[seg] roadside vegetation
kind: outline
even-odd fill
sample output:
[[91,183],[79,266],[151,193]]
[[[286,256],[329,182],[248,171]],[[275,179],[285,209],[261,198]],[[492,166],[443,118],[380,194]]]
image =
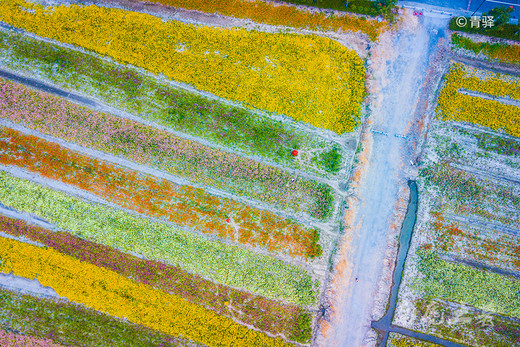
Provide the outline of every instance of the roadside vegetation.
[[390,20],[395,19],[392,11],[397,3],[397,0],[382,0],[378,1],[362,0],[353,0],[349,1],[343,0],[284,0],[282,1],[275,1],[282,3],[290,3],[326,9],[330,9],[355,13],[364,15],[375,16],[381,15]]
[[520,41],[520,26],[509,23],[513,9],[509,7],[500,6],[493,9],[487,13],[483,13],[483,16],[492,16],[494,19],[493,26],[484,28],[481,24],[479,27],[472,27],[470,17],[466,17],[467,19],[466,25],[461,27],[457,23],[457,17],[453,17],[450,22],[449,29],[454,31],[458,31],[494,37]]

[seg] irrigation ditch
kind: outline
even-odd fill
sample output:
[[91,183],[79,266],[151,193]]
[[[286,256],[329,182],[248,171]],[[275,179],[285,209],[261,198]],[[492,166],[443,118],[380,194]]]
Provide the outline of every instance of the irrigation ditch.
[[416,222],[418,206],[418,189],[415,181],[411,180],[407,182],[410,188],[410,197],[406,214],[403,222],[399,239],[399,247],[392,285],[389,303],[385,314],[379,321],[372,321],[371,327],[377,331],[382,339],[378,346],[385,347],[388,339],[389,333],[394,332],[411,337],[449,347],[463,347],[464,345],[459,344],[426,334],[414,331],[401,327],[393,325],[392,321],[397,303],[399,288],[403,274],[405,263],[410,245],[411,239]]

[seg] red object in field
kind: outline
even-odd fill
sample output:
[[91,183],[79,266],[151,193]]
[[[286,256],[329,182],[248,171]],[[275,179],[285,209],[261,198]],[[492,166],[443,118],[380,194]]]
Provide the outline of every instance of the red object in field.
[[297,150],[293,150],[292,152],[292,156],[297,156],[298,155],[298,151]]
[[421,12],[418,14],[421,16],[424,14]]
[[417,14],[417,12],[412,13],[414,14],[415,17]]
[[229,218],[225,220],[227,221],[225,222],[230,223],[230,219]]

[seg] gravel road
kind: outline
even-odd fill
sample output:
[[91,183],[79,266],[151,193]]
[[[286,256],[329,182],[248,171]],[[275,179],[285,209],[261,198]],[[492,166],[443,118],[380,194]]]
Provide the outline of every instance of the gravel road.
[[[387,263],[384,258],[388,242],[388,236],[392,234],[392,222],[395,218],[399,187],[405,184],[409,174],[409,163],[414,157],[414,143],[411,139],[416,138],[416,134],[407,134],[411,124],[419,119],[421,115],[415,112],[426,75],[430,54],[436,49],[439,38],[444,36],[443,28],[447,26],[447,19],[428,17],[419,18],[408,15],[404,19],[399,34],[384,34],[374,54],[373,75],[375,79],[370,82],[371,92],[376,93],[369,125],[366,131],[372,143],[356,195],[358,202],[347,232],[346,243],[341,246],[344,266],[336,275],[333,287],[333,309],[330,322],[317,340],[317,344],[323,346],[342,346],[353,347],[375,345],[374,332],[370,330],[370,322],[380,318],[374,311],[376,300],[379,285]],[[387,134],[372,134],[372,128]],[[404,134],[408,138],[396,137]]]

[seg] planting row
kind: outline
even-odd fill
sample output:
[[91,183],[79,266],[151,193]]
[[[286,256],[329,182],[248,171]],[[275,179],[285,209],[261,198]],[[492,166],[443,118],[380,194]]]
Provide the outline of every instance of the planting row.
[[477,140],[477,146],[482,149],[486,151],[490,151],[500,155],[520,157],[520,141],[502,137],[491,134],[485,133],[476,133],[472,134]]
[[289,304],[284,304],[211,282],[200,277],[189,273],[179,268],[155,261],[145,260],[106,246],[81,239],[64,232],[54,232],[38,227],[28,225],[22,221],[0,216],[0,231],[4,232],[16,237],[23,237],[39,243],[80,260],[115,272],[127,278],[155,287],[168,293],[176,295],[241,323],[251,325],[260,330],[276,335],[282,335],[291,340],[303,343],[308,342],[311,334],[312,315],[305,310]]
[[485,346],[502,347],[517,346],[520,339],[520,324],[516,321],[505,318],[482,311],[478,310],[473,307],[435,299],[416,298],[410,303],[409,307],[410,311],[406,317],[409,322],[402,324],[412,330],[419,331],[448,340],[464,344],[470,346]]
[[434,218],[427,230],[421,231],[428,235],[430,242],[434,245],[435,249],[444,253],[455,254],[457,257],[495,267],[508,269],[520,272],[520,239],[515,236],[507,234],[499,233],[493,230],[486,230],[481,228],[477,228],[457,222],[446,220],[439,212],[432,212]]
[[491,44],[487,42],[476,42],[459,34],[453,33],[451,37],[452,45],[456,48],[467,50],[479,55],[480,53],[490,60],[495,59],[500,62],[514,64],[520,64],[520,45],[511,45],[499,43],[495,43]]
[[[173,337],[146,327],[116,318],[64,299],[44,299],[0,289],[0,324],[5,328],[24,335],[14,335],[0,331],[0,343],[2,337],[11,340],[15,339],[21,343],[12,347],[29,346],[57,346],[119,347],[135,345],[146,347],[160,346],[167,347],[174,346],[193,347],[202,345],[180,337]],[[45,341],[49,345],[41,344],[29,344],[31,340]]]
[[439,258],[437,254],[431,250],[419,249],[417,253],[418,257],[418,272],[423,275],[415,278],[412,284],[412,288],[427,298],[440,298],[449,301],[464,303],[483,310],[517,318],[520,318],[520,280],[510,277],[474,268],[461,264],[448,262]]
[[[0,60],[4,66],[31,76],[44,79],[69,90],[79,90],[128,112],[188,134],[204,138],[220,145],[229,146],[248,155],[259,156],[282,165],[320,175],[336,174],[341,168],[345,159],[345,153],[338,145],[305,133],[283,122],[260,116],[245,109],[231,106],[173,86],[161,79],[153,78],[133,68],[125,67],[98,57],[50,43],[10,32],[0,31]],[[298,157],[291,155],[294,150],[298,151]]]
[[463,64],[456,63],[451,66],[449,73],[445,77],[445,83],[454,88],[463,88],[468,90],[475,91],[495,96],[511,98],[512,99],[520,100],[520,79],[507,75],[496,73],[492,73],[484,70],[480,70]]
[[517,79],[508,82],[501,78],[491,78],[483,72],[471,70],[464,66],[459,64],[454,64],[447,75],[444,78],[444,86],[441,91],[438,100],[437,111],[441,113],[437,116],[444,121],[448,120],[469,122],[488,127],[494,130],[504,131],[509,134],[515,136],[520,136],[520,107],[506,104],[497,101],[461,94],[457,89],[462,88],[503,97],[509,97],[513,99],[520,99],[520,85]]
[[299,9],[293,6],[288,6],[284,4],[275,4],[259,0],[216,0],[212,1],[198,0],[147,0],[150,2],[156,2],[170,6],[179,7],[194,10],[198,10],[210,13],[216,13],[239,18],[246,18],[257,22],[274,25],[279,25],[290,26],[298,28],[307,28],[313,30],[327,30],[363,32],[368,35],[372,40],[376,40],[380,32],[387,28],[387,23],[350,15],[327,15],[321,12],[312,12]]
[[62,254],[52,249],[39,247],[6,238],[0,238],[0,271],[31,279],[37,278],[42,285],[53,288],[59,295],[98,311],[104,312],[173,336],[180,335],[194,341],[209,345],[236,346],[274,345],[279,346],[285,345],[279,338],[275,340],[263,334],[240,325],[228,318],[216,314],[188,301],[141,283],[128,279],[113,272]]
[[250,106],[285,115],[314,126],[334,131],[339,134],[351,131],[359,125],[363,98],[365,73],[362,60],[355,52],[346,48],[336,41],[318,36],[290,34],[275,34],[239,29],[229,29],[197,26],[180,22],[166,21],[147,14],[112,8],[101,8],[93,5],[84,7],[75,5],[55,7],[51,9],[21,0],[3,0],[0,15],[1,20],[39,35],[86,48],[100,54],[110,56],[119,62],[132,64],[146,69],[155,74],[162,73],[169,78],[191,84],[197,88]]
[[511,184],[500,184],[496,181],[475,176],[464,171],[449,167],[445,165],[436,164],[425,168],[420,171],[420,175],[424,180],[426,187],[432,188],[431,193],[438,196],[435,202],[435,208],[437,212],[445,212],[454,213],[466,216],[471,215],[478,216],[487,220],[501,223],[516,228],[520,227],[520,197]]
[[271,213],[253,209],[246,205],[237,203],[232,200],[208,195],[203,190],[187,186],[179,186],[167,181],[116,166],[101,160],[79,154],[53,143],[8,128],[0,127],[0,163],[7,165],[14,165],[39,174],[44,177],[70,184],[98,195],[109,201],[144,214],[166,219],[175,223],[237,242],[255,247],[261,247],[273,252],[308,258],[313,258],[322,255],[322,250],[318,242],[320,232],[316,229],[308,229],[293,221],[283,219]]
[[134,252],[152,260],[163,261],[216,282],[233,287],[246,289],[252,293],[275,299],[283,299],[299,305],[313,305],[316,300],[316,290],[319,282],[314,283],[308,273],[302,269],[271,257],[260,255],[240,248],[209,240],[200,236],[160,223],[153,222],[146,218],[140,218],[100,204],[89,203],[79,199],[12,176],[6,173],[0,173],[0,203],[15,210],[31,213],[69,231],[72,235],[115,248],[127,253]]
[[306,212],[317,219],[325,219],[332,215],[334,196],[331,186],[291,175],[283,170],[212,148],[204,146],[196,142],[178,137],[170,133],[132,120],[90,110],[46,93],[32,90],[17,83],[0,79],[0,117],[46,134],[58,137],[70,142],[121,156],[129,160],[148,165],[186,178],[190,181],[228,191],[243,196],[247,196],[274,205],[279,208],[300,212]]

